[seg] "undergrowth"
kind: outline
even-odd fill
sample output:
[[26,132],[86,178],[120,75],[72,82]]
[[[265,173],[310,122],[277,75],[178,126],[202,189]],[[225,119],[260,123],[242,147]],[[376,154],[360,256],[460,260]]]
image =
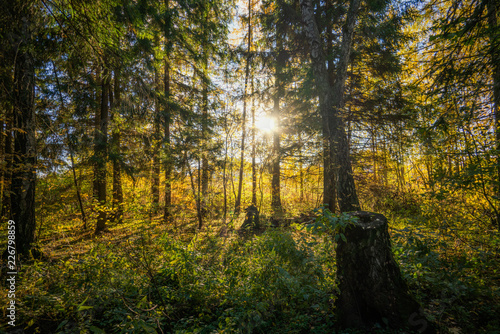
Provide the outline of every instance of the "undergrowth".
[[[242,237],[230,233],[225,237],[203,231],[187,235],[148,221],[137,221],[111,228],[111,232],[98,237],[86,236],[67,230],[55,237],[45,239],[39,244],[47,255],[46,259],[25,264],[19,270],[16,297],[16,328],[28,333],[333,333],[336,325],[334,302],[338,293],[335,278],[335,241],[327,235],[313,235],[310,229],[270,229],[260,235]],[[500,309],[498,235],[492,234],[476,245],[472,234],[461,229],[445,230],[422,216],[409,217],[396,213],[389,216],[393,251],[411,291],[424,308],[427,317],[436,323],[441,333],[499,333],[500,323],[498,319]],[[8,300],[5,287],[0,297],[0,302],[5,306]],[[1,331],[10,329],[2,323]],[[211,230],[218,231],[215,221]]]

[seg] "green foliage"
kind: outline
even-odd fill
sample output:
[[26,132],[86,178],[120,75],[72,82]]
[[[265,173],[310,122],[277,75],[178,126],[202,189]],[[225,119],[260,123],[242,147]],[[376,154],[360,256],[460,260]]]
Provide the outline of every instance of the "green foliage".
[[[156,281],[161,286],[160,295],[155,297],[157,301],[162,300],[171,307],[168,317],[178,317],[178,322],[171,324],[172,328],[186,333],[193,332],[193,328],[203,331],[217,330],[222,333],[231,332],[249,332],[260,331],[267,332],[274,328],[283,328],[283,332],[293,332],[328,319],[331,325],[332,316],[329,312],[328,295],[324,289],[327,281],[320,263],[316,261],[313,250],[305,244],[298,244],[290,233],[274,231],[247,241],[235,240],[220,251],[221,242],[212,239],[192,242],[186,246],[170,238],[163,239],[168,257],[166,265],[157,272]],[[309,314],[306,320],[303,314]]]
[[494,238],[484,243],[482,249],[476,249],[473,245],[457,241],[462,239],[456,237],[457,229],[449,229],[445,232],[424,226],[420,220],[402,219],[395,223],[391,230],[391,234],[394,254],[400,265],[403,275],[408,283],[411,290],[428,312],[429,318],[442,326],[458,326],[465,332],[489,332],[500,325],[497,318],[491,315],[499,311],[498,302],[500,295],[500,291],[491,275],[497,272],[498,260],[496,259]]
[[345,231],[357,218],[350,215],[344,212],[339,215],[333,213],[325,206],[321,206],[313,210],[317,215],[314,223],[304,226],[308,231],[315,234],[332,236],[337,243],[341,238],[345,243],[347,240],[344,234]]
[[19,295],[23,297],[18,306],[19,322],[31,332],[51,333],[123,333],[156,333],[157,324],[162,315],[152,310],[147,295],[148,293],[145,276],[138,273],[135,265],[124,253],[125,249],[116,249],[113,244],[95,244],[88,254],[79,258],[70,258],[54,263],[35,262],[18,274],[21,279]]
[[[335,311],[333,304],[337,292],[333,233],[342,233],[351,221],[347,215],[336,216],[324,208],[319,208],[317,220],[306,229],[269,230],[253,238],[242,239],[201,233],[176,237],[163,227],[139,221],[114,227],[112,233],[95,239],[74,238],[64,229],[65,238],[49,240],[42,245],[45,252],[51,247],[58,260],[50,262],[36,262],[23,266],[16,296],[18,303],[19,324],[31,332],[49,333],[177,333],[332,333],[335,329]],[[498,328],[500,291],[495,281],[499,264],[495,251],[498,247],[498,236],[483,239],[481,248],[476,249],[471,238],[457,228],[440,226],[421,217],[410,218],[394,215],[390,220],[393,251],[411,291],[419,300],[430,318],[443,328],[457,327],[466,332],[488,333]]]

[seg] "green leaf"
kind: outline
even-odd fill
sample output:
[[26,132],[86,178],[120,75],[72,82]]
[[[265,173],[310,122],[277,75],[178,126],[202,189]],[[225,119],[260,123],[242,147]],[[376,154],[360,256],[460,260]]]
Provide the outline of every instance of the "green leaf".
[[90,326],[90,328],[89,328],[92,333],[97,334],[105,334],[105,331],[99,328],[94,326]]
[[156,334],[157,332],[155,328],[143,322],[140,323],[140,324],[143,330],[145,330],[147,333]]
[[82,302],[82,303],[77,306],[77,312],[81,312],[81,311],[93,308],[92,306],[84,306],[84,303],[87,301],[88,297]]
[[68,322],[68,320],[63,320],[65,321],[62,321],[56,329],[56,332],[63,328]]

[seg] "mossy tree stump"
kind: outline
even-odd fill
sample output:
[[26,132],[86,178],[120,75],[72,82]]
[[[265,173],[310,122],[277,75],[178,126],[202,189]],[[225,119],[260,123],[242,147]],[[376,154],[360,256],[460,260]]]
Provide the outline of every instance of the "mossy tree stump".
[[410,295],[406,284],[402,278],[399,267],[392,255],[387,219],[383,215],[369,212],[360,211],[350,213],[350,215],[359,218],[344,232],[347,242],[339,240],[336,251],[340,295],[336,302],[336,306],[339,317],[339,325],[343,328],[358,328],[368,330],[372,329],[378,325],[395,329],[408,329],[422,333],[434,333],[435,331],[432,325],[422,314],[422,308]]

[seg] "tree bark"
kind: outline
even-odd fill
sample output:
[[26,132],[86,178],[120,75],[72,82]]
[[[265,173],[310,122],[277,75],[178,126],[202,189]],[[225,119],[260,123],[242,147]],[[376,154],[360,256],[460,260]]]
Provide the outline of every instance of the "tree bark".
[[[121,136],[121,131],[119,125],[115,123],[111,140],[111,148],[114,154],[113,163],[113,199],[114,219],[115,223],[122,223],[124,214],[123,191],[121,177]],[[116,118],[119,116],[119,110],[121,103],[120,74],[120,69],[115,69],[114,86],[114,95],[113,112]]]
[[[322,132],[323,136],[323,203],[328,205],[328,208],[333,212],[337,212],[337,201],[336,180],[335,175],[332,171],[335,165],[334,161],[331,161],[331,156],[328,132],[328,122],[323,122]],[[333,29],[332,24],[333,22],[331,1],[326,1],[326,13],[327,45],[328,83],[332,90],[335,82],[335,68],[333,56]]]
[[304,201],[304,181],[303,162],[303,156],[302,152],[303,148],[303,144],[302,139],[301,132],[298,133],[299,149],[299,196],[299,200],[302,204]]
[[235,200],[235,207],[234,214],[237,215],[240,213],[241,207],[241,202],[243,181],[245,145],[246,129],[246,119],[247,97],[248,83],[250,70],[251,56],[252,36],[251,13],[252,11],[251,0],[248,0],[249,19],[248,26],[248,33],[247,52],[245,73],[244,92],[243,108],[242,119],[242,133],[240,151],[240,165],[239,172],[238,191],[237,196]]
[[200,174],[201,167],[200,165],[200,161],[198,158],[198,190],[197,192],[196,188],[193,175],[189,161],[186,152],[184,156],[184,157],[190,179],[193,196],[195,200],[197,214],[198,224],[198,228],[200,231],[203,225],[203,219],[201,211],[200,198],[200,193],[201,195],[200,189],[201,185]]
[[[77,198],[77,199],[82,217],[81,217],[83,225],[83,230],[87,230],[88,227],[86,215],[83,205],[80,189],[77,178],[73,152],[72,148],[68,147],[70,155],[71,167],[72,172],[73,180],[75,187]],[[71,145],[69,137],[69,133],[67,137],[68,142],[68,146]]]
[[352,0],[347,15],[346,22],[343,28],[343,39],[333,89],[330,90],[329,79],[323,47],[323,42],[320,36],[315,19],[312,0],[300,0],[306,36],[310,45],[310,52],[317,93],[319,97],[320,111],[323,121],[326,126],[325,131],[327,135],[329,150],[329,161],[325,161],[325,177],[335,178],[331,181],[336,186],[339,208],[342,212],[358,210],[360,206],[355,187],[350,156],[349,147],[342,114],[345,84],[347,76],[347,67],[350,57],[353,34],[360,0]]
[[171,176],[172,170],[171,143],[170,125],[171,121],[170,100],[170,70],[169,63],[167,59],[165,59],[164,80],[164,93],[165,97],[164,114],[164,137],[166,154],[165,161],[165,197],[164,218],[164,222],[166,223],[170,222],[171,218],[172,194]]
[[[208,187],[209,185],[209,176],[208,147],[207,147],[209,140],[209,131],[208,98],[208,81],[202,78],[203,83],[202,100],[202,138],[203,142],[202,149],[201,174],[201,211],[202,217],[205,217],[207,213]],[[203,71],[204,71],[203,75],[207,76],[208,64],[208,51],[206,46],[204,46],[203,57]]]
[[228,144],[229,140],[228,139],[228,135],[226,135],[225,144],[224,154],[223,167],[223,173],[222,177],[223,187],[223,203],[224,201],[223,208],[223,219],[224,223],[226,223],[227,215],[227,173],[228,148]]
[[256,124],[255,105],[255,100],[253,96],[254,94],[254,81],[253,70],[250,78],[251,84],[251,94],[252,98],[251,105],[251,111],[252,123],[251,130],[252,144],[251,157],[252,179],[252,202],[251,200],[252,205],[257,206],[257,181],[256,158],[256,141],[255,137],[256,133],[256,127],[255,129]]
[[[170,129],[171,118],[170,99],[170,64],[168,58],[168,53],[171,49],[168,42],[167,37],[169,34],[170,20],[165,21],[165,29],[164,33],[166,54],[164,56],[164,100],[165,98],[164,107],[164,128],[165,156],[165,197],[164,218],[164,222],[167,223],[171,221],[172,215],[171,211],[172,201],[172,186],[171,182],[172,166],[171,136]],[[169,0],[165,0],[165,10],[169,12]]]
[[2,132],[2,136],[4,139],[3,146],[4,150],[3,154],[5,163],[5,168],[2,169],[3,174],[2,185],[3,189],[2,194],[2,205],[0,217],[5,218],[10,217],[11,213],[11,196],[10,192],[11,188],[12,176],[13,156],[12,153],[13,149],[12,140],[12,110],[9,106],[9,108],[5,110],[6,116],[6,121],[4,125],[4,132]]
[[160,171],[160,159],[159,155],[160,139],[160,121],[161,117],[159,93],[160,91],[159,78],[158,73],[158,69],[155,69],[154,77],[155,95],[155,105],[153,119],[153,123],[152,158],[152,181],[151,185],[152,205],[152,210],[153,214],[157,214],[159,207],[159,201]]
[[278,41],[275,63],[275,92],[273,98],[273,110],[272,115],[275,125],[273,132],[272,166],[271,195],[271,208],[272,214],[278,218],[282,215],[282,206],[280,192],[281,187],[280,180],[280,162],[281,158],[280,125],[280,99],[282,95],[281,80],[282,62],[281,55],[281,43]]
[[343,232],[347,241],[340,240],[336,248],[337,273],[339,281],[340,295],[335,303],[341,328],[356,328],[366,330],[373,330],[377,325],[394,329],[403,329],[407,328],[422,333],[435,333],[434,327],[422,314],[421,307],[410,295],[406,284],[402,278],[399,267],[392,254],[387,220],[383,215],[369,212],[357,211],[349,215],[358,219]]
[[[4,120],[6,117],[6,112],[4,108],[0,108],[0,161],[7,161],[5,150],[5,140],[7,135],[7,131],[5,129],[5,124]],[[5,164],[0,166],[0,219],[4,219],[3,213],[4,205],[5,205],[4,200],[4,195],[6,191],[5,182],[5,177],[7,166],[6,162]]]
[[15,221],[16,250],[18,255],[28,255],[35,239],[36,222],[35,217],[36,151],[35,126],[35,72],[34,57],[31,50],[32,42],[32,25],[33,15],[31,3],[23,3],[16,1],[11,3],[4,10],[12,17],[12,25],[9,38],[10,45],[5,58],[12,62],[13,78],[13,85],[11,93],[13,112],[13,142],[14,146],[12,158],[11,191],[10,201],[11,205],[11,211],[10,218]]
[[102,84],[101,97],[101,102],[100,111],[96,120],[95,147],[94,145],[95,153],[94,185],[96,189],[94,192],[97,196],[98,206],[98,215],[95,232],[96,234],[105,230],[106,226],[107,213],[105,208],[106,204],[106,168],[108,143],[107,142],[107,135],[109,112],[109,94],[108,92],[110,84],[109,74],[109,70],[105,67],[103,71],[101,80]]
[[[489,0],[491,1],[487,1],[488,18],[488,22],[490,33],[490,48],[489,52],[490,56],[490,61],[493,68],[492,74],[493,86],[493,111],[495,126],[494,125],[495,133],[495,146],[497,153],[496,165],[497,173],[497,179],[496,196],[500,198],[500,64],[500,60],[499,35],[497,25],[498,5],[497,1]],[[496,209],[497,215],[496,220],[499,232],[500,230],[500,206]]]

